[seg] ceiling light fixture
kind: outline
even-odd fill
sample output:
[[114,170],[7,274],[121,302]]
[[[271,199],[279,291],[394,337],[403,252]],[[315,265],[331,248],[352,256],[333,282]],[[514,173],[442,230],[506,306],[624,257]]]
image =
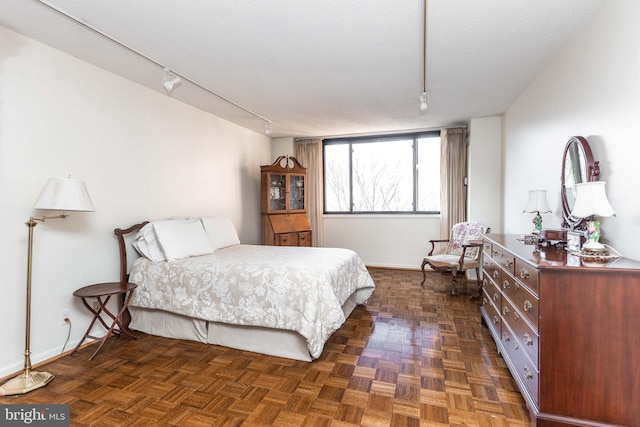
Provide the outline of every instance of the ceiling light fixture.
[[271,135],[272,131],[272,122],[268,121],[264,123],[264,132],[267,136]]
[[174,87],[181,83],[181,78],[169,69],[165,67],[163,70],[163,76],[162,83],[167,92],[171,93]]
[[[165,65],[128,45],[118,40],[99,29],[89,24],[50,4],[44,0],[35,0],[40,4],[83,27],[125,49],[164,69],[168,69]],[[220,94],[215,92],[203,85],[188,77],[173,70],[169,71],[181,81],[187,82],[209,93],[243,111],[265,122],[273,123],[270,120],[251,110],[242,106]],[[178,83],[177,81],[168,89],[163,78],[163,86],[170,92],[173,87]]]
[[429,97],[426,90],[426,60],[427,38],[427,0],[423,0],[423,65],[423,89],[422,93],[418,96],[419,102],[419,107],[420,111],[425,111],[429,109]]

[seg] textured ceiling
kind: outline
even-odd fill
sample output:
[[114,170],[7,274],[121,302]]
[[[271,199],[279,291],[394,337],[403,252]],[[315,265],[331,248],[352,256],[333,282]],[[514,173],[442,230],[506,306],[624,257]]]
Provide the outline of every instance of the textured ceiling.
[[264,132],[264,118],[273,122],[273,136],[331,136],[426,129],[466,123],[470,118],[501,114],[553,56],[590,17],[603,0],[429,0],[427,10],[427,84],[431,105],[427,112],[419,112],[417,98],[422,89],[423,30],[422,0],[266,0],[1,0],[0,5],[0,25],[30,37],[160,92],[164,92],[161,67],[132,53],[55,11],[63,11],[232,102],[230,103],[186,81],[168,95],[257,132]]

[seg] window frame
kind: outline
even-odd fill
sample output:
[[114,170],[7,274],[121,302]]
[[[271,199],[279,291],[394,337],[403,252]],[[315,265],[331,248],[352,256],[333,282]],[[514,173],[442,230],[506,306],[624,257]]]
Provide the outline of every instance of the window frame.
[[[441,211],[425,211],[417,210],[419,189],[418,176],[418,148],[417,139],[424,138],[441,137],[441,130],[432,130],[426,131],[397,134],[330,138],[323,140],[322,148],[323,160],[323,215],[330,215],[424,215],[426,214],[439,215]],[[362,144],[406,140],[413,139],[412,155],[413,167],[412,179],[413,189],[413,209],[401,211],[353,211],[353,144]],[[350,209],[345,211],[327,211],[327,206],[326,181],[327,177],[326,170],[326,147],[333,145],[349,145],[348,159],[349,187],[349,200]]]

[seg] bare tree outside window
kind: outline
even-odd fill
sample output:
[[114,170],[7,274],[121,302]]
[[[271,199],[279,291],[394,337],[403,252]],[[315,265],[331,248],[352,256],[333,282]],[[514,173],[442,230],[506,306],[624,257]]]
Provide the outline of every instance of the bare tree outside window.
[[440,212],[440,173],[439,169],[440,153],[440,141],[439,132],[431,132],[427,134],[388,137],[384,138],[364,138],[326,141],[324,146],[325,180],[325,213],[365,213],[382,212],[407,213]]

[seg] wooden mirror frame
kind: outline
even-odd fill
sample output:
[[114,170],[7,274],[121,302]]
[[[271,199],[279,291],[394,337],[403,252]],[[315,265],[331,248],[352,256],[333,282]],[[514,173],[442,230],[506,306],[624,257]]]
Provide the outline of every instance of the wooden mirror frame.
[[[568,200],[567,193],[567,183],[566,179],[569,174],[574,176],[574,183],[597,181],[600,173],[599,162],[594,160],[588,141],[584,137],[578,136],[572,136],[566,144],[563,155],[561,173],[561,194],[563,214],[563,220],[562,227],[571,230],[586,230],[586,222],[585,218],[578,218],[571,215],[571,211],[573,208],[573,203]],[[570,167],[576,160],[580,163],[580,171]],[[574,161],[568,164],[570,160]]]

